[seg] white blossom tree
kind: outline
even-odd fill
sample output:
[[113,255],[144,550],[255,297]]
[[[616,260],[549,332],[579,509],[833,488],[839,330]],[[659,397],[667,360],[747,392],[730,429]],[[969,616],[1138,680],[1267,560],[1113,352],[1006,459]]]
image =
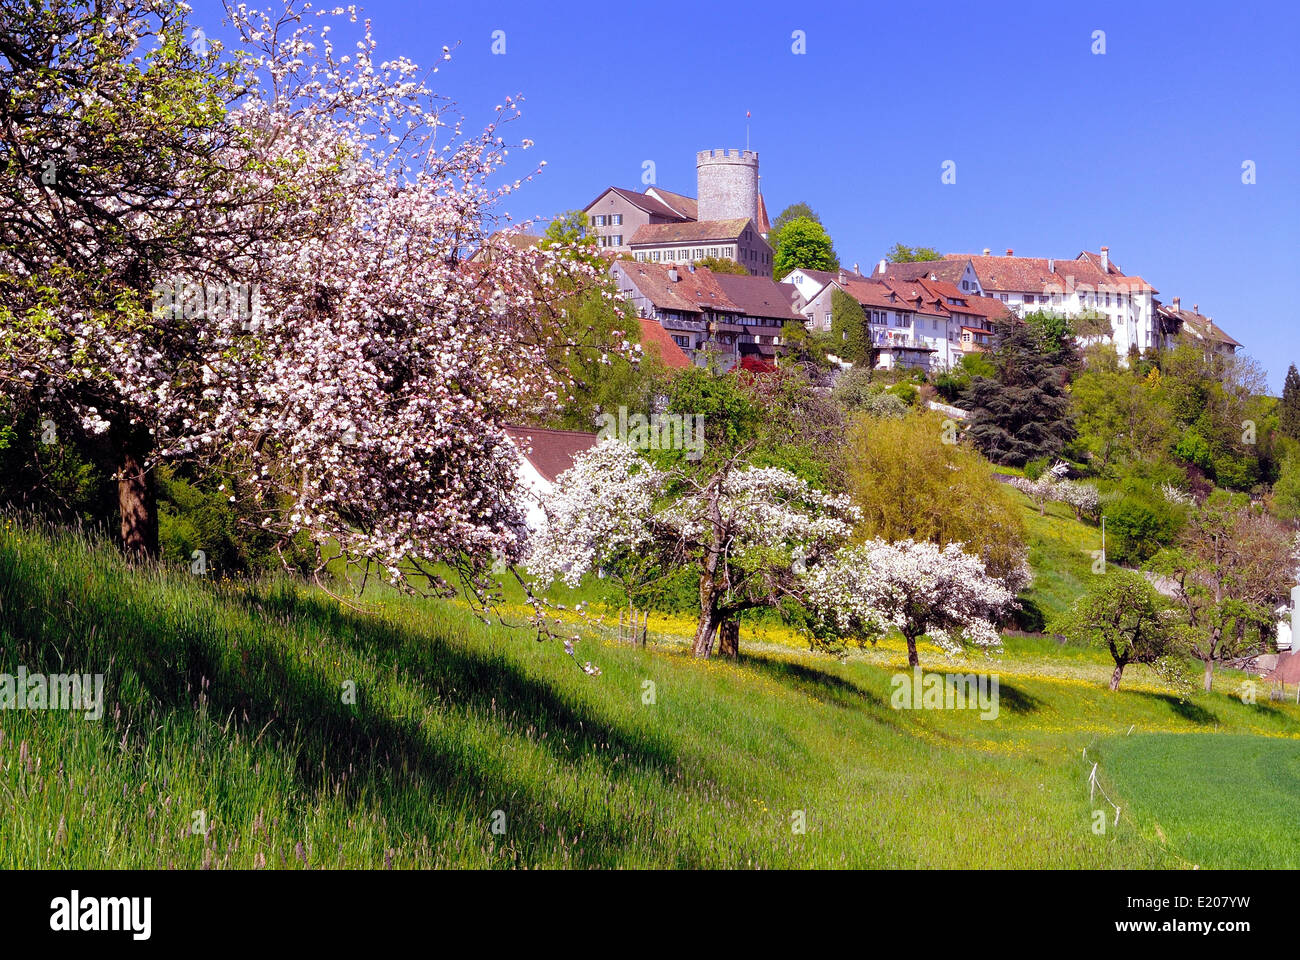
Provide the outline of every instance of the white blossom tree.
[[981,558],[963,552],[961,544],[951,543],[943,547],[929,542],[875,540],[840,550],[829,564],[809,573],[809,599],[825,618],[833,618],[842,630],[864,625],[877,630],[883,625],[898,629],[907,644],[909,665],[919,665],[917,642],[925,636],[949,654],[959,653],[968,644],[991,652],[1002,644],[996,623],[1015,605],[1015,593],[1006,583],[988,574]]
[[824,494],[783,469],[748,467],[735,457],[705,477],[657,469],[623,442],[609,438],[577,458],[573,467],[557,478],[555,494],[546,503],[548,523],[538,534],[524,563],[541,584],[559,580],[575,587],[589,571],[605,566],[663,571],[692,567],[699,575],[699,617],[692,650],[697,657],[710,657],[720,628],[746,610],[777,606],[787,599],[799,606],[807,605],[808,573],[826,561],[849,536],[858,513],[846,497]]

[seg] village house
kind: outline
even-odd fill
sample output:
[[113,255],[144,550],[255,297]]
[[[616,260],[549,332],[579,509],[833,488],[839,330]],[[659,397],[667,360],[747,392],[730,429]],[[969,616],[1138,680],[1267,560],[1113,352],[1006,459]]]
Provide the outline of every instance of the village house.
[[669,224],[650,224],[639,227],[628,243],[635,260],[657,263],[689,264],[709,257],[737,261],[754,276],[771,278],[773,251],[759,231],[753,220],[746,218]]
[[1216,325],[1211,317],[1200,315],[1199,305],[1194,305],[1191,311],[1182,310],[1180,297],[1173,297],[1171,306],[1167,307],[1156,300],[1156,308],[1166,340],[1171,343],[1178,337],[1201,346],[1208,355],[1214,354],[1230,356],[1235,354],[1241,344]]
[[572,466],[578,455],[595,445],[597,438],[596,433],[520,426],[507,426],[504,431],[519,455],[520,508],[524,511],[527,525],[530,531],[535,532],[546,524],[545,504],[554,491],[556,478]]
[[714,273],[706,268],[671,263],[618,260],[611,263],[611,273],[620,292],[629,298],[640,319],[657,322],[679,349],[697,365],[705,365],[712,354],[724,371],[736,365],[746,356],[774,357],[784,322],[801,318],[794,308],[795,290],[766,278]]
[[969,263],[984,295],[997,298],[1022,317],[1037,310],[1074,317],[1087,314],[1104,318],[1109,324],[1111,333],[1099,337],[1112,343],[1121,359],[1126,360],[1131,348],[1140,352],[1165,346],[1154,303],[1155,288],[1139,277],[1126,275],[1109,257],[1109,247],[1102,246],[1099,253],[1082,252],[1073,260],[1016,257],[1010,248],[1003,257],[991,256],[986,248],[982,256],[947,254],[945,260]]
[[[870,278],[857,273],[796,270],[783,279],[792,286],[811,292],[798,306],[810,330],[825,332],[832,330],[834,290],[840,290],[854,298],[861,306],[868,321],[870,343],[879,368],[905,367],[937,372],[951,369],[965,353],[987,348],[993,335],[988,323],[1007,312],[1005,304],[961,290],[953,281],[930,279],[925,270],[908,271],[915,279],[903,279],[900,272],[891,274],[882,267]],[[959,284],[964,279],[961,268],[941,271]],[[810,291],[822,278],[826,278],[815,292]]]
[[632,255],[645,262],[686,264],[709,257],[736,260],[753,276],[772,276],[773,251],[765,239],[770,229],[766,207],[759,188],[758,157],[757,152],[734,150],[704,150],[697,153],[697,199],[651,186],[642,193],[610,186],[584,208],[589,229],[603,252]]

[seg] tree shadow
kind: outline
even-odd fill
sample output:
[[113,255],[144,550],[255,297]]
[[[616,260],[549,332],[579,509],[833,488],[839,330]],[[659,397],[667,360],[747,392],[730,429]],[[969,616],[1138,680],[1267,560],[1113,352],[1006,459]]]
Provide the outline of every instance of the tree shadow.
[[1162,694],[1142,691],[1138,694],[1145,698],[1166,704],[1176,716],[1196,725],[1207,725],[1220,723],[1218,716],[1212,712],[1189,700],[1182,700],[1171,694]]
[[[308,596],[276,601],[264,595],[242,609],[227,596],[214,599],[238,616],[242,624],[179,616],[167,586],[126,579],[127,593],[105,600],[107,590],[64,566],[47,560],[45,589],[24,579],[0,577],[0,625],[49,661],[29,668],[59,671],[68,652],[84,663],[114,658],[105,692],[106,722],[133,732],[154,729],[160,724],[142,722],[150,714],[171,712],[198,732],[210,723],[259,732],[249,749],[269,765],[282,766],[288,758],[302,794],[313,802],[336,797],[357,808],[378,807],[400,836],[427,836],[430,807],[449,809],[482,826],[484,848],[494,843],[488,829],[494,809],[506,811],[515,866],[535,860],[539,851],[556,850],[556,836],[585,837],[582,845],[564,848],[574,866],[614,866],[625,849],[644,846],[655,815],[612,812],[603,807],[598,790],[589,801],[558,800],[546,787],[511,773],[501,755],[457,739],[457,730],[427,729],[419,715],[397,716],[358,687],[355,703],[345,702],[336,679],[286,649],[273,632],[295,629],[291,617],[303,617],[374,660],[381,678],[386,670],[405,671],[426,687],[426,701],[441,698],[458,712],[547,749],[573,772],[594,761],[611,780],[645,773],[666,781],[677,775],[677,760],[669,742],[651,732],[627,730],[569,700],[501,655],[471,653],[441,638],[411,634],[386,621],[342,612]],[[122,678],[132,674],[146,696],[122,697]],[[50,585],[74,612],[47,610]]]
[[742,652],[738,662],[743,666],[751,668],[788,687],[802,693],[830,700],[841,706],[860,706],[864,700],[877,708],[887,706],[883,698],[843,677],[810,665],[782,659],[775,659]]
[[1000,681],[998,694],[999,698],[999,708],[1004,707],[1016,714],[1028,714],[1038,711],[1041,707],[1044,701],[1018,688]]

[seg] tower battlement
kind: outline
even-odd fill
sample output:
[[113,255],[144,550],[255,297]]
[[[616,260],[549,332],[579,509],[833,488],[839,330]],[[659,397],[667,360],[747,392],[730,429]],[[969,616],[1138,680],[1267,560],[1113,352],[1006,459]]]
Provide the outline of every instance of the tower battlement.
[[697,182],[698,214],[700,221],[747,218],[758,224],[758,155],[756,151],[733,149],[718,149],[697,151]]

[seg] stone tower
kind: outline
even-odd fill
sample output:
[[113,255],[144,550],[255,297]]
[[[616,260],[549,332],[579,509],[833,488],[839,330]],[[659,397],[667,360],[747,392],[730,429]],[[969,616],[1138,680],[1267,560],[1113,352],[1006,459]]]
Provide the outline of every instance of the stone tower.
[[697,153],[697,182],[698,216],[699,221],[748,218],[758,225],[758,154],[753,150],[702,150]]

